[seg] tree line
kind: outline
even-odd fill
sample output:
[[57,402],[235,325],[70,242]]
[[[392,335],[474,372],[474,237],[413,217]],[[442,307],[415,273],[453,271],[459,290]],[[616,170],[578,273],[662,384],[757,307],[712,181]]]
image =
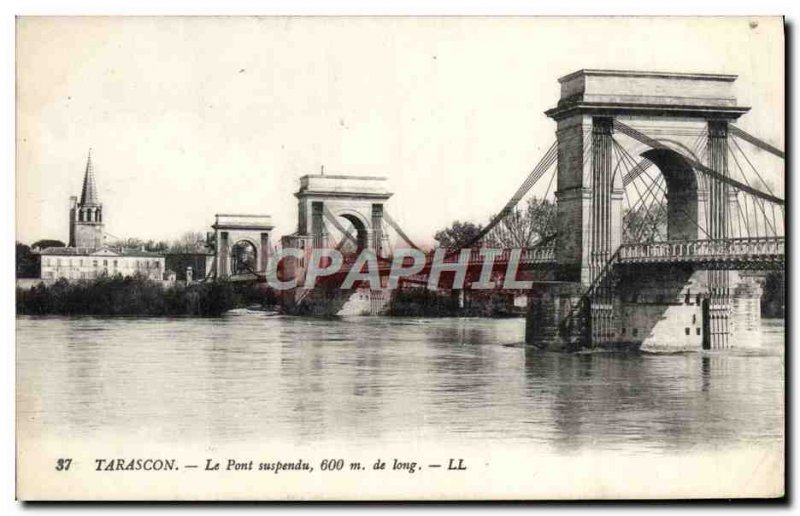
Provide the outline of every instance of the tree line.
[[[512,211],[479,242],[480,247],[501,248],[528,248],[556,233],[556,204],[548,200],[531,197],[526,202],[522,208],[517,208]],[[470,243],[483,229],[485,225],[469,222],[456,220],[448,227],[435,232],[434,238],[440,247],[448,249],[459,249]]]
[[118,275],[103,276],[91,281],[70,282],[62,278],[51,285],[40,284],[28,289],[16,288],[16,310],[18,315],[64,315],[123,316],[218,316],[229,310],[257,305],[266,307],[276,305],[277,298],[272,290],[250,283],[234,283],[223,281],[211,281],[186,285],[179,283],[166,287],[160,282],[153,281],[138,275],[125,277]]

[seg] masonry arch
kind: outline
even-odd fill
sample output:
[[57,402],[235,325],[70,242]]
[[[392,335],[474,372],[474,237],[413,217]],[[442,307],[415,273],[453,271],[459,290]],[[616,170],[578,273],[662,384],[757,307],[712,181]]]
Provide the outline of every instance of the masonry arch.
[[253,273],[258,270],[258,259],[259,255],[257,243],[251,239],[245,237],[237,240],[231,248],[231,274],[235,275]]
[[349,250],[359,251],[369,246],[370,236],[372,231],[371,222],[367,215],[359,210],[350,208],[339,208],[333,212],[334,216],[345,221],[344,226],[352,236],[354,238],[345,238],[346,243],[342,246]]
[[369,236],[369,227],[368,222],[364,220],[359,216],[353,213],[340,213],[339,216],[345,219],[352,225],[355,230],[355,243],[350,238],[348,243],[351,247],[355,246],[355,251],[359,252],[368,246]]
[[[689,147],[689,145],[676,139],[665,137],[663,135],[659,135],[658,142],[663,145],[666,149],[684,157],[688,157],[697,161],[700,161],[700,159],[694,150]],[[653,149],[650,147],[634,140],[628,140],[635,145],[632,148],[637,155],[641,155]]]
[[705,193],[696,173],[689,160],[680,153],[673,150],[663,149],[650,149],[639,155],[653,163],[664,180],[665,185],[666,219],[666,240],[695,240],[704,238],[703,225],[705,210]]
[[[655,148],[639,143],[628,146],[626,165],[616,167],[613,188],[621,188],[627,201],[623,209],[623,242],[636,243],[677,240],[696,240],[706,238],[706,187],[704,179],[692,166],[692,161],[702,161],[689,147],[678,141],[660,137],[659,142],[663,147]],[[643,218],[648,218],[649,230],[638,231],[637,224],[643,223]],[[658,220],[658,230],[654,229]]]
[[217,214],[215,223],[211,226],[214,230],[215,268],[217,277],[262,275],[266,270],[270,256],[271,241],[270,234],[273,228],[270,215],[232,214]]
[[[347,251],[371,248],[381,255],[387,250],[382,244],[384,236],[381,231],[383,220],[384,203],[393,195],[386,188],[386,178],[374,176],[322,175],[307,175],[300,178],[300,189],[295,195],[298,199],[299,214],[297,236],[310,238],[313,247],[335,246]],[[347,237],[342,233],[352,233],[354,238]]]

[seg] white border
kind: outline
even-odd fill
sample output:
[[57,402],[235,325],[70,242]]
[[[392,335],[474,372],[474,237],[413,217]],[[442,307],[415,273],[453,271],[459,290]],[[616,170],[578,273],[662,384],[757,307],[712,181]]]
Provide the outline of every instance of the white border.
[[[2,239],[10,244],[15,234],[14,181],[14,16],[57,14],[140,15],[151,14],[234,15],[238,14],[293,15],[599,15],[785,15],[792,30],[788,55],[791,75],[797,66],[796,55],[792,48],[800,18],[800,2],[787,0],[764,0],[738,3],[701,0],[672,0],[665,2],[606,0],[564,0],[526,3],[510,0],[478,1],[434,0],[376,1],[358,0],[328,1],[322,0],[283,0],[260,4],[244,0],[167,2],[154,0],[124,1],[76,0],[69,2],[53,0],[14,0],[1,4],[0,39],[3,43],[0,64],[4,79],[0,85],[1,90],[3,169],[0,187],[5,202],[0,203]],[[0,437],[0,503],[4,513],[16,513],[23,510],[45,510],[50,507],[25,507],[14,501],[14,330],[15,326],[13,289],[14,279],[14,256],[11,245],[6,245],[0,254],[0,288],[2,292],[2,359],[3,394],[1,398],[3,421]],[[796,101],[788,118],[794,129],[790,148],[797,148]],[[567,512],[582,511],[588,508],[537,507],[536,510]],[[791,372],[796,375],[798,350],[792,349],[788,355],[791,359]],[[164,511],[173,507],[125,507],[126,510]],[[797,471],[792,467],[792,486],[787,486],[797,498]],[[710,509],[703,505],[680,508],[690,514]],[[791,185],[792,198],[797,197],[799,180],[795,179]],[[796,397],[790,397],[790,413],[795,415],[797,407]],[[789,320],[796,320],[800,309],[793,305]],[[797,432],[794,426],[790,439],[795,450]],[[480,512],[493,511],[497,507],[477,507]],[[433,511],[438,507],[424,506],[414,510]],[[229,507],[215,507],[212,511],[228,511]],[[101,512],[112,511],[114,507],[102,507]],[[744,507],[744,511],[759,510],[755,507]],[[794,216],[790,228],[798,227]],[[797,274],[789,287],[794,290]],[[302,510],[314,510],[315,506],[305,506]],[[605,505],[605,510],[620,510]],[[71,510],[82,510],[86,507],[72,507]],[[792,388],[798,379],[792,378]],[[722,506],[714,510],[729,510]]]

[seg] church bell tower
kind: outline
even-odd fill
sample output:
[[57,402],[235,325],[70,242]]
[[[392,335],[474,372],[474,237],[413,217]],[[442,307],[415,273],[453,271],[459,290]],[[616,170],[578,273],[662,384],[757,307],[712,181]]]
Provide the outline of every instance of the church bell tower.
[[79,202],[75,196],[71,197],[70,218],[70,230],[69,247],[97,249],[103,246],[103,238],[104,228],[102,210],[102,204],[99,202],[90,148],[87,162],[81,195]]

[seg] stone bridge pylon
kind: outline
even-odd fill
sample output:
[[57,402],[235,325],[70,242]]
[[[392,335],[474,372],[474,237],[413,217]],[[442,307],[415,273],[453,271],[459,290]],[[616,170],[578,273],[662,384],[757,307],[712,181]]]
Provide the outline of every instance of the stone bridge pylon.
[[230,279],[253,279],[265,274],[269,264],[271,249],[271,232],[274,228],[270,215],[238,214],[217,214],[213,226],[215,255],[214,270],[217,278]]
[[318,174],[301,176],[299,190],[294,194],[298,200],[298,225],[296,233],[282,237],[282,248],[287,249],[298,249],[303,251],[303,258],[288,256],[282,259],[279,274],[283,279],[294,278],[298,280],[298,287],[284,292],[284,305],[290,310],[321,315],[352,315],[381,312],[388,304],[390,293],[384,290],[324,288],[305,289],[303,283],[312,250],[323,248],[336,249],[346,257],[355,255],[365,249],[371,250],[379,257],[386,257],[391,253],[388,235],[384,228],[385,204],[393,194],[388,190],[386,177]]
[[392,195],[387,189],[385,177],[370,176],[328,175],[319,174],[301,176],[299,192],[294,193],[298,200],[298,230],[294,237],[307,240],[315,247],[323,247],[332,238],[345,239],[342,245],[355,246],[359,249],[370,248],[382,257],[387,253],[387,236],[383,231],[384,205]]
[[[525,340],[534,345],[561,349],[602,345],[681,349],[724,348],[733,345],[737,338],[750,338],[757,334],[759,289],[739,278],[737,271],[670,263],[620,266],[618,258],[623,241],[623,214],[631,205],[625,195],[626,183],[639,167],[661,175],[665,189],[666,241],[685,242],[701,240],[722,241],[731,238],[731,222],[737,194],[727,181],[729,125],[750,109],[738,105],[733,90],[735,75],[582,70],[560,78],[561,96],[557,106],[545,113],[557,123],[557,228],[554,285],[535,289],[531,301]],[[632,170],[626,175],[621,163],[629,159]]]

